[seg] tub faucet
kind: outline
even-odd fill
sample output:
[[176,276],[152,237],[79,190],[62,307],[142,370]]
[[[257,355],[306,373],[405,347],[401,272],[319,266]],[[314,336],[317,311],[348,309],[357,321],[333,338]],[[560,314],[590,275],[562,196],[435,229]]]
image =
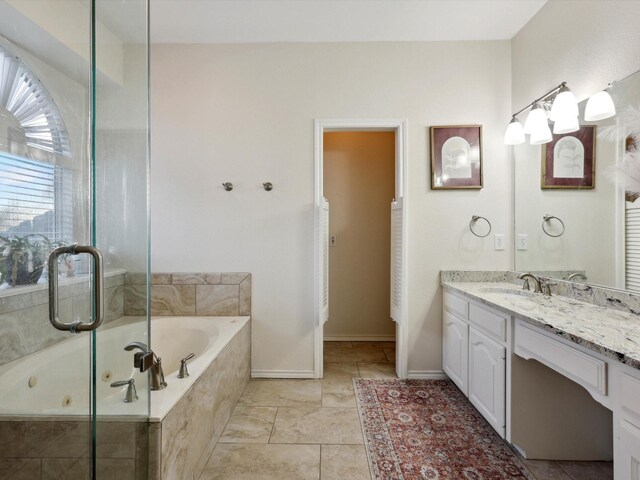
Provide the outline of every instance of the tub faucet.
[[131,342],[124,348],[127,352],[136,349],[142,350],[134,354],[134,368],[139,368],[142,373],[150,369],[150,389],[156,391],[164,388],[168,385],[165,380],[160,357],[159,357],[143,343],[139,342]]
[[539,279],[534,275],[530,273],[522,273],[516,278],[524,280],[523,287],[524,290],[529,290],[530,288],[529,284],[529,280],[533,281],[535,287],[534,290],[535,293],[542,293],[541,283]]
[[117,381],[110,384],[111,388],[116,388],[121,387],[127,385],[126,395],[125,396],[124,403],[131,403],[137,400],[138,397],[135,385],[135,381],[132,377],[132,379],[121,381]]

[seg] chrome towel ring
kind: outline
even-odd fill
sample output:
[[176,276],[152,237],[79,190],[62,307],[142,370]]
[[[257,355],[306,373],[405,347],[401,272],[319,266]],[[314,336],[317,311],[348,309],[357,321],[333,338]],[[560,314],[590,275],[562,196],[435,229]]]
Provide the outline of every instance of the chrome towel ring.
[[[475,215],[473,215],[469,224],[469,227],[472,233],[476,236],[480,238],[483,238],[488,236],[491,232],[492,228],[491,224],[487,218],[481,216]],[[482,234],[478,234],[474,229],[475,225],[478,220],[484,220],[487,224],[489,229],[487,233],[483,235]]]
[[[543,217],[542,228],[545,234],[551,237],[557,238],[563,235],[565,231],[565,225],[564,223],[559,217],[547,214],[546,213]],[[548,231],[546,226],[548,222],[550,223],[553,219],[557,220],[560,224],[562,228],[562,231],[558,234],[553,234]]]

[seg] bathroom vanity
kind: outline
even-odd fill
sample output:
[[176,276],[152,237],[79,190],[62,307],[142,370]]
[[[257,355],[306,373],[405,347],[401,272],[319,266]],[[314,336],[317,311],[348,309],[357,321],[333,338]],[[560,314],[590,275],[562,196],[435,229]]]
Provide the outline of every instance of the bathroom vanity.
[[[472,272],[471,280],[458,272],[443,272],[443,369],[496,431],[528,458],[579,460],[614,460],[615,480],[640,480],[640,317],[635,309],[616,296],[616,292],[592,292],[598,288],[561,282],[559,288],[565,295],[546,296],[523,289],[514,272],[491,273]],[[588,293],[601,298],[601,303],[618,306],[613,308],[585,301]]]

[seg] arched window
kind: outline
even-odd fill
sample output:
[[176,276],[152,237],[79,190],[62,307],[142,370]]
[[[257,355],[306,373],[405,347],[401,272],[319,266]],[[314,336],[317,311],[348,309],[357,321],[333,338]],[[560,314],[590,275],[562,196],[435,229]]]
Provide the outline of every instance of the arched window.
[[69,137],[60,111],[46,88],[20,58],[0,46],[0,236],[8,237],[12,236],[19,237],[30,234],[42,234],[53,240],[72,240],[72,170],[68,168],[69,160],[60,162],[61,157],[71,157]]

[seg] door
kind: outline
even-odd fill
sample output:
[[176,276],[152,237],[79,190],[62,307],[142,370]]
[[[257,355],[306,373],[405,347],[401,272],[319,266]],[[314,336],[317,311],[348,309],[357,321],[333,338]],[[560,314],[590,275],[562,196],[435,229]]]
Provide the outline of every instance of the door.
[[443,368],[445,372],[464,394],[468,396],[468,367],[469,325],[445,310],[443,316]]
[[640,429],[623,418],[618,418],[616,421],[617,425],[614,451],[615,455],[615,462],[614,466],[615,476],[616,480],[640,480]]
[[320,239],[319,239],[322,250],[321,284],[321,306],[322,310],[321,315],[321,320],[322,324],[326,323],[329,318],[329,247],[330,243],[329,234],[329,202],[324,196],[321,201],[321,218]]
[[[148,299],[148,89],[147,0],[83,0],[76,2],[0,2],[0,154],[0,306],[0,321],[7,327],[0,339],[0,366],[1,383],[12,387],[0,390],[0,444],[17,446],[11,452],[0,452],[1,476],[39,479],[43,476],[70,479],[109,478],[115,474],[130,479],[146,464],[146,428],[150,408],[146,374],[134,371],[133,354],[123,349],[129,341],[149,342]],[[127,403],[123,402],[131,379],[137,388],[137,400]],[[126,380],[126,386],[111,385]]]
[[471,402],[500,435],[504,438],[505,430],[505,362],[506,348],[471,327],[469,331],[469,398]]
[[397,324],[403,324],[402,312],[403,280],[403,198],[401,197],[391,203],[391,276],[390,303],[391,307],[390,316]]

